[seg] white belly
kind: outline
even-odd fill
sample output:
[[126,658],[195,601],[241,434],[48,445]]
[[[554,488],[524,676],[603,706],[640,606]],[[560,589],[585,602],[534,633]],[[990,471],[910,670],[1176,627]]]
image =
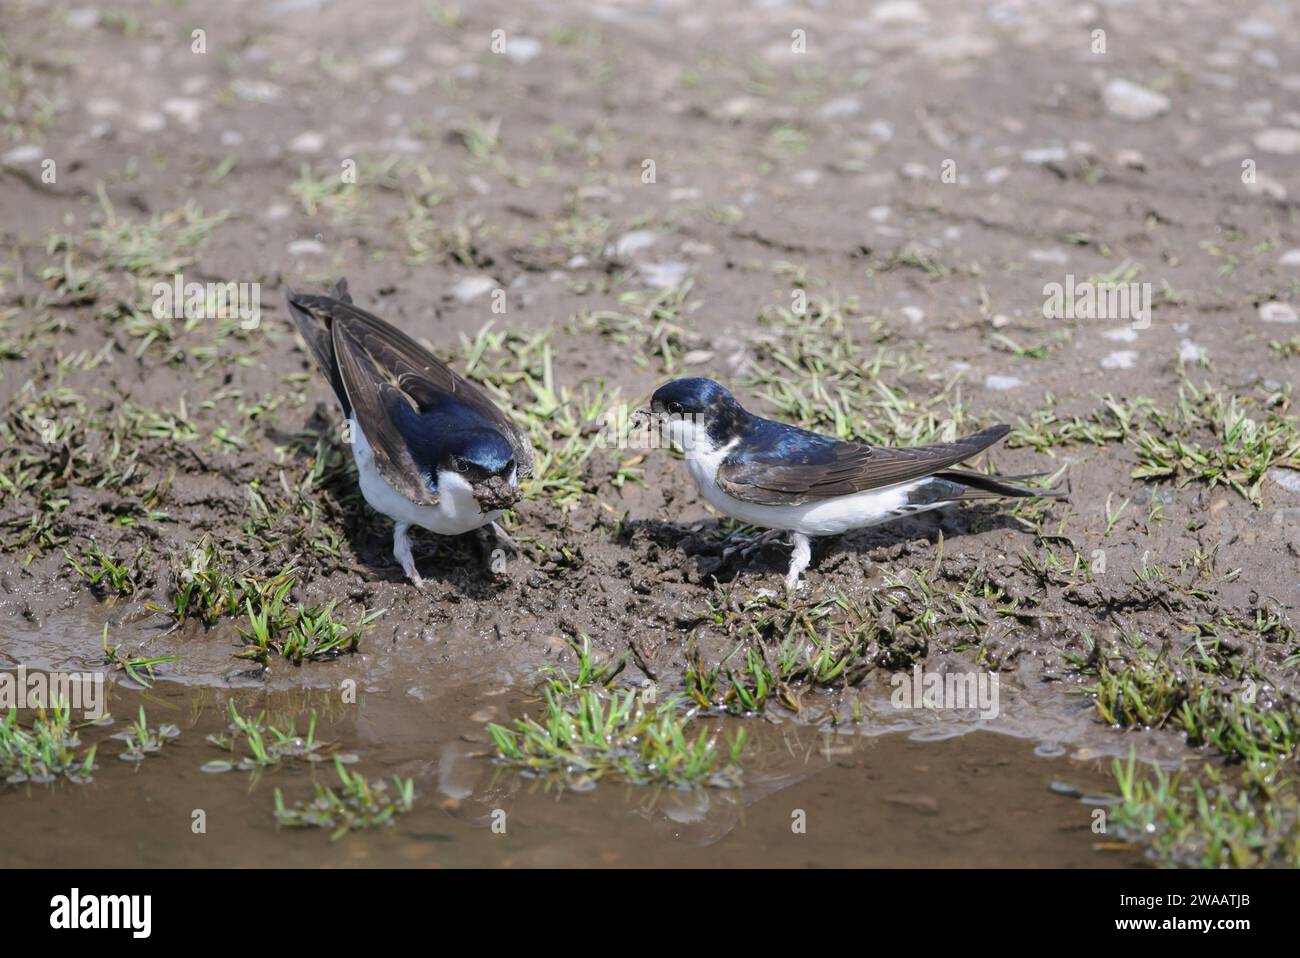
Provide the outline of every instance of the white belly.
[[935,506],[907,506],[908,492],[929,480],[919,479],[868,491],[797,505],[766,505],[737,500],[723,491],[716,481],[717,469],[731,448],[725,447],[714,451],[697,451],[687,457],[687,469],[704,498],[717,510],[741,522],[765,528],[797,532],[812,536],[834,535],[884,522],[897,517],[906,509],[910,513]]
[[502,511],[482,512],[467,482],[453,472],[440,471],[438,476],[439,502],[435,507],[413,503],[394,489],[378,472],[370,444],[354,418],[351,422],[352,450],[358,473],[360,489],[365,500],[377,511],[399,522],[415,525],[442,535],[460,535],[500,519]]

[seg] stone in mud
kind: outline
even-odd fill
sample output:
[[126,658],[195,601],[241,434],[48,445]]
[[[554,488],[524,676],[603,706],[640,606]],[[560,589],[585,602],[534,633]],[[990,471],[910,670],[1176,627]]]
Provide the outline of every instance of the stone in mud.
[[0,156],[0,163],[9,166],[22,166],[39,161],[43,156],[43,151],[41,147],[35,144],[23,144],[12,149]]
[[184,126],[194,128],[199,125],[199,119],[203,109],[203,105],[198,99],[177,97],[165,100],[163,104],[163,111],[177,120]]
[[1185,338],[1180,341],[1179,351],[1178,355],[1181,362],[1199,362],[1203,361],[1206,355],[1205,349],[1191,340]]
[[1291,492],[1300,494],[1300,471],[1280,468],[1272,468],[1266,474],[1269,479]]
[[161,113],[153,111],[145,111],[138,114],[135,119],[137,128],[143,132],[149,133],[162,131],[166,126],[166,117]]
[[106,118],[118,115],[122,112],[122,104],[116,100],[104,97],[91,98],[86,103],[86,110],[91,117]]
[[1294,306],[1285,302],[1268,302],[1260,305],[1258,312],[1259,318],[1264,322],[1272,323],[1293,324],[1300,321]]
[[628,259],[653,245],[659,237],[651,230],[635,230],[622,235],[615,243],[609,252],[621,259]]
[[1280,181],[1263,172],[1257,172],[1254,182],[1243,184],[1244,189],[1252,195],[1268,197],[1280,201],[1286,200],[1287,190]]
[[869,124],[867,128],[868,134],[874,138],[883,142],[887,142],[893,139],[895,132],[893,124],[886,120],[876,120]]
[[1101,360],[1102,368],[1110,370],[1133,368],[1136,364],[1138,352],[1130,350],[1113,351]]
[[861,101],[851,97],[841,97],[829,101],[819,108],[818,117],[824,120],[832,120],[845,118],[857,114],[861,109]]
[[289,144],[290,151],[297,153],[309,154],[318,153],[324,148],[324,136],[317,131],[304,131],[292,139]]
[[92,7],[85,7],[76,9],[68,12],[65,17],[65,22],[68,27],[74,29],[91,29],[98,25],[100,18],[100,14],[98,10]]
[[251,102],[264,103],[269,103],[279,99],[282,94],[282,89],[276,84],[269,81],[250,80],[242,78],[235,78],[230,85],[231,91],[240,99]]
[[1024,385],[1024,381],[1016,377],[1003,375],[989,374],[985,380],[985,387],[990,390],[995,391],[1004,391],[1014,389]]
[[1121,78],[1116,78],[1107,82],[1102,92],[1103,103],[1110,114],[1119,118],[1134,121],[1148,121],[1166,113],[1172,108],[1169,98],[1137,83]]
[[1065,162],[1069,156],[1068,150],[1061,146],[1049,146],[1029,149],[1022,152],[1021,157],[1024,162],[1036,165]]
[[885,25],[918,25],[926,23],[929,19],[929,15],[922,5],[911,0],[885,0],[885,2],[877,3],[871,11],[871,20],[878,24]]
[[384,69],[393,67],[403,62],[406,56],[406,51],[400,46],[391,46],[378,49],[368,56],[366,61],[369,66],[376,69]]
[[303,239],[290,242],[287,246],[287,252],[293,256],[315,256],[323,254],[324,250],[323,244],[313,239]]
[[689,271],[686,263],[678,261],[665,261],[660,263],[647,264],[638,268],[642,279],[648,286],[658,289],[674,289],[680,286]]
[[1069,258],[1067,253],[1063,250],[1058,248],[1049,248],[1047,249],[1038,249],[1030,250],[1028,255],[1030,259],[1036,262],[1049,263],[1062,265],[1068,262]]
[[1285,128],[1268,128],[1257,133],[1254,138],[1255,145],[1262,151],[1286,155],[1292,155],[1300,153],[1300,130]]
[[1144,156],[1139,150],[1128,148],[1124,148],[1116,151],[1115,156],[1115,160],[1117,164],[1125,168],[1141,172],[1146,170],[1146,161]]
[[526,36],[516,36],[508,39],[504,49],[505,56],[513,62],[519,64],[523,64],[531,61],[542,53],[542,43],[535,38]]
[[490,292],[499,285],[494,279],[488,276],[469,276],[461,279],[449,289],[447,295],[451,298],[463,303],[471,301]]

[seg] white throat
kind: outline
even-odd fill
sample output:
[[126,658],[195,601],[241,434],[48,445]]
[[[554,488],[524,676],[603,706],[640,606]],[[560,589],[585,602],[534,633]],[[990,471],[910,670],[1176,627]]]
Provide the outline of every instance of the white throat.
[[354,418],[351,422],[352,450],[358,473],[359,484],[363,495],[372,508],[396,521],[421,527],[442,535],[459,535],[481,527],[500,518],[501,510],[484,513],[475,499],[469,482],[454,471],[439,470],[436,476],[440,501],[434,506],[414,503],[401,494],[379,473],[369,441]]

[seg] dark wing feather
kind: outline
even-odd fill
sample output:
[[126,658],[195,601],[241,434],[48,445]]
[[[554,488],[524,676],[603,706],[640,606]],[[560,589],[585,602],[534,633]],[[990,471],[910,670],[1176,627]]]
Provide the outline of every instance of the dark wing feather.
[[440,497],[428,487],[421,468],[411,455],[407,441],[396,424],[394,412],[398,402],[416,408],[409,397],[391,381],[385,370],[376,363],[362,337],[365,333],[346,321],[332,322],[334,352],[340,376],[354,411],[354,417],[369,443],[377,471],[398,492],[416,504],[436,506]]
[[[414,400],[417,407],[432,404],[438,396],[449,393],[473,409],[512,446],[519,478],[532,476],[533,450],[526,434],[506,416],[482,390],[454,372],[413,339],[379,318],[347,302],[325,297],[312,297],[315,310],[325,315],[335,330],[336,350],[340,326],[346,329],[348,340],[368,355],[371,366],[380,372],[382,377]],[[357,397],[349,386],[348,393],[355,404]]]
[[[317,314],[316,306],[324,297],[300,294],[288,289],[287,297],[290,310],[298,329],[319,367],[328,380],[343,410],[345,417],[351,418],[352,409],[340,376],[334,352],[333,338],[328,318]],[[333,291],[343,294],[338,298],[344,302],[350,302],[344,280],[340,280]]]
[[724,492],[739,500],[768,505],[798,505],[814,500],[856,493],[925,477],[970,458],[999,440],[1010,430],[1003,424],[949,443],[899,448],[874,447],[854,442],[837,442],[821,447],[823,453],[810,462],[791,462],[777,458],[767,459],[724,460],[717,471],[717,482]]

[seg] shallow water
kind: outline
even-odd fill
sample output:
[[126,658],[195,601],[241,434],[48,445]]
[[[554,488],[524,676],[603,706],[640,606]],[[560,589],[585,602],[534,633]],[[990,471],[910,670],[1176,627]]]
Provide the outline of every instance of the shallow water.
[[[1141,861],[1134,851],[1109,849],[1089,828],[1096,803],[1060,794],[1060,782],[1073,787],[1075,796],[1113,791],[1107,759],[942,719],[896,732],[869,715],[860,726],[827,731],[791,721],[743,720],[750,744],[742,788],[684,790],[631,785],[608,779],[581,793],[511,771],[490,760],[486,721],[504,721],[536,706],[523,685],[469,679],[462,670],[350,669],[362,659],[276,672],[270,691],[240,676],[237,663],[226,678],[197,675],[194,661],[230,650],[215,634],[187,641],[189,663],[147,691],[111,681],[108,702],[116,727],[87,729],[86,741],[103,741],[92,783],[0,786],[0,864],[25,866],[194,865],[562,866],[567,865],[778,866],[1130,866]],[[400,776],[415,781],[416,805],[392,826],[350,834],[332,843],[325,831],[278,828],[272,813],[277,786],[289,802],[311,796],[313,783],[337,784],[332,763],[293,762],[260,773],[200,771],[205,763],[230,756],[205,738],[226,730],[230,698],[246,717],[265,710],[274,722],[294,717],[301,732],[312,708],[319,714],[318,737],[357,759],[350,769],[372,779]],[[3,646],[31,667],[98,668],[97,654],[71,655],[66,650],[81,642],[98,652],[94,609],[37,628],[17,629]],[[123,745],[108,736],[128,724],[143,703],[151,726],[174,722],[182,733],[140,764],[118,760]],[[354,675],[365,676],[351,705],[334,685]],[[201,809],[207,829],[197,834],[191,825]]]

